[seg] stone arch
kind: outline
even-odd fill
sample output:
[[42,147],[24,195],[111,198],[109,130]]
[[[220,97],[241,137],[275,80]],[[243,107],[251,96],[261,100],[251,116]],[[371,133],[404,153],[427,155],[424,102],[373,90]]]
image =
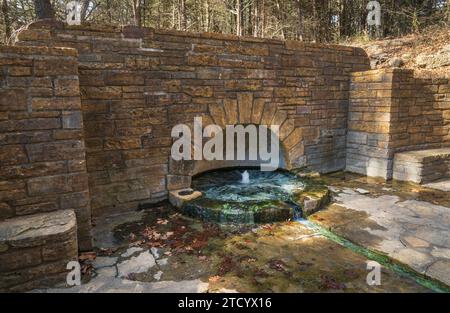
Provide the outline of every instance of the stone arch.
[[[295,123],[294,119],[290,118],[287,111],[282,109],[275,103],[266,98],[255,98],[253,93],[249,92],[241,92],[236,94],[236,99],[227,98],[208,105],[208,114],[202,116],[203,120],[203,126],[211,124],[215,124],[225,129],[226,125],[246,125],[253,124],[258,126],[263,125],[280,125],[279,139],[280,141],[281,157],[283,158],[283,164],[282,168],[290,170],[290,169],[304,165],[304,148],[301,128],[295,127]],[[169,167],[169,172],[167,182],[169,191],[181,189],[190,187],[193,176],[211,170],[230,167],[238,167],[229,162],[229,165],[213,163],[215,161],[197,161],[193,160],[189,161],[176,161],[170,158]],[[243,162],[244,167],[250,166],[250,164]]]

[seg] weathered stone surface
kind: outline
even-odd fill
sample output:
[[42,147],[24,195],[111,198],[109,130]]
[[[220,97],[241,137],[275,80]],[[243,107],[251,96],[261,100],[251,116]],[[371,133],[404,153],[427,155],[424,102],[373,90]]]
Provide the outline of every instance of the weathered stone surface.
[[116,264],[118,259],[118,257],[96,257],[95,262],[94,260],[93,267],[96,269],[100,269],[106,267],[110,267]]
[[188,201],[191,201],[202,196],[202,193],[198,191],[195,191],[189,188],[190,189],[185,189],[177,190],[169,192],[169,200],[171,204],[175,207],[180,208],[182,208],[184,204]]
[[428,68],[432,69],[437,68],[448,66],[450,66],[450,49],[448,45],[436,53],[431,55],[421,54],[416,57],[416,64],[420,67]]
[[145,251],[138,255],[122,262],[117,265],[118,271],[118,276],[120,277],[127,278],[130,274],[134,274],[146,272],[148,270],[152,267],[156,265],[155,260],[153,256],[149,251]]
[[222,105],[218,104],[214,103],[216,104],[210,104],[209,107],[209,111],[216,125],[218,125],[223,129],[225,129],[226,124],[227,126],[227,121],[225,111]]
[[[382,286],[370,286],[366,283],[367,269],[367,258],[326,238],[306,223],[291,222],[274,224],[269,227],[256,228],[251,232],[246,231],[236,233],[236,226],[229,230],[220,228],[219,233],[208,234],[208,249],[201,248],[201,256],[189,249],[178,249],[177,254],[167,253],[169,247],[151,248],[144,244],[139,247],[128,248],[126,252],[138,250],[125,256],[122,249],[113,252],[112,258],[126,258],[135,257],[144,252],[148,252],[155,258],[157,266],[152,266],[145,272],[132,275],[129,279],[117,277],[116,265],[94,270],[98,274],[87,283],[68,289],[58,289],[40,290],[35,292],[66,292],[70,293],[83,292],[135,292],[261,292],[267,289],[266,283],[277,281],[270,284],[270,291],[279,292],[423,292],[430,291],[406,276],[398,274],[388,268],[382,267]],[[157,233],[163,234],[172,227],[180,227],[179,219],[168,219],[168,224],[162,225],[141,217],[133,224],[141,230],[151,226]],[[247,274],[243,274],[239,269],[233,269],[222,275],[220,280],[210,279],[211,272],[215,273],[221,264],[231,260],[235,263],[245,262]],[[183,220],[184,237],[188,240],[211,225],[202,226],[196,220]],[[131,232],[135,232],[135,228],[127,230],[121,228],[126,239]],[[252,275],[259,272],[262,266],[269,275]],[[115,247],[119,247],[126,243],[127,239],[117,242]],[[308,284],[304,284],[305,276],[314,278]],[[285,274],[292,269],[299,269],[290,275]],[[109,233],[114,229],[115,225],[108,225]],[[200,251],[195,243],[192,247],[195,252]],[[171,216],[176,210],[169,210],[166,215]],[[130,218],[116,217],[124,222]],[[139,216],[140,212],[133,212],[134,216]],[[252,255],[248,255],[248,249],[252,249]],[[242,249],[243,241],[248,248]],[[251,284],[256,279],[259,284]],[[280,250],[280,242],[284,246]]]
[[342,236],[352,241],[374,250],[379,251],[400,262],[407,265],[417,272],[427,275],[432,278],[448,284],[448,264],[449,260],[445,253],[436,253],[436,249],[450,247],[449,237],[445,235],[448,222],[448,214],[449,208],[424,201],[410,200],[403,200],[397,196],[386,194],[377,196],[363,195],[352,189],[345,187],[339,189],[338,194],[335,198],[336,204],[331,206],[325,211],[321,211],[313,215],[312,219]]
[[445,98],[444,91],[448,85],[448,80],[432,80],[415,77],[413,71],[404,69],[383,69],[352,74],[348,121],[349,133],[347,137],[347,170],[371,176],[378,176],[387,179],[391,179],[393,174],[393,161],[395,153],[412,150],[440,148],[445,144],[448,131],[448,119],[445,115],[445,106],[441,100]]
[[[392,163],[395,152],[428,146],[436,148],[448,139],[448,80],[423,81],[413,77],[411,72],[397,69],[351,73],[349,71],[368,69],[369,63],[364,53],[353,48],[259,39],[238,40],[234,37],[212,34],[195,34],[109,27],[45,25],[38,23],[23,32],[19,45],[42,43],[61,44],[61,38],[71,38],[65,43],[78,49],[62,49],[19,47],[0,48],[0,66],[9,74],[10,84],[1,88],[0,125],[0,150],[6,163],[0,171],[3,178],[21,180],[0,190],[5,216],[76,207],[78,216],[83,223],[81,238],[86,237],[91,198],[94,208],[93,216],[124,210],[133,210],[142,202],[167,197],[167,191],[190,187],[192,172],[187,166],[168,166],[171,143],[170,130],[176,123],[192,123],[193,117],[201,115],[205,123],[234,124],[239,122],[261,124],[279,123],[283,125],[280,135],[289,166],[307,166],[320,171],[342,170],[347,157],[347,169],[387,178],[392,176]],[[17,97],[17,106],[2,99]],[[34,201],[43,194],[56,198]],[[87,187],[86,164],[89,170],[90,192]],[[24,202],[19,205],[14,204],[21,198]],[[77,81],[82,87],[77,94]],[[81,37],[72,32],[84,32]]]
[[[36,288],[30,282],[35,281],[42,287],[49,287],[58,282],[52,280],[51,284],[43,282],[47,275],[54,273],[62,273],[58,283],[65,283],[64,275],[67,271],[65,267],[68,262],[76,260],[78,256],[77,229],[75,213],[69,210],[55,212],[15,218],[0,222],[0,245],[7,248],[0,250],[0,287],[1,291],[26,290],[30,288]],[[49,266],[53,267],[50,271]]]
[[227,125],[234,125],[239,123],[238,112],[238,105],[236,100],[229,99],[225,99],[224,102],[224,108],[226,113],[227,119]]
[[239,120],[240,124],[250,124],[252,121],[252,116],[253,98],[253,94],[251,93],[240,93],[239,92],[237,102],[238,100]]
[[402,181],[410,181],[418,183],[427,183],[446,178],[450,178],[450,148],[443,148],[441,149],[430,149],[397,153],[394,158],[394,167],[393,178]]
[[[79,229],[80,249],[87,249],[91,247],[89,235],[90,227],[90,209],[85,162],[86,148],[84,142],[83,122],[78,77],[78,62],[76,50],[71,49],[16,46],[18,47],[0,47],[0,56],[3,72],[8,74],[12,80],[0,87],[0,112],[5,115],[0,122],[0,157],[1,161],[0,176],[4,181],[16,182],[14,186],[10,184],[1,190],[2,209],[0,219],[66,209],[75,209],[80,225]],[[54,245],[48,250],[42,248],[41,255],[45,262],[57,261],[65,252],[72,249],[73,244],[64,243],[60,246]],[[83,194],[83,200],[76,200],[79,192]],[[51,31],[46,30],[46,41]],[[31,35],[27,40],[38,37]],[[49,265],[43,264],[42,271]]]
[[170,191],[182,189],[191,187],[190,186],[192,177],[190,176],[171,175],[167,175],[167,189]]
[[[72,133],[65,130],[83,130],[88,140],[86,147],[86,157],[89,171],[96,177],[104,178],[91,180],[91,192],[96,200],[94,214],[107,211],[114,204],[135,206],[137,200],[149,192],[153,195],[160,192],[160,186],[133,190],[128,197],[125,190],[120,190],[118,197],[112,191],[117,185],[116,175],[108,176],[116,170],[134,169],[147,160],[167,164],[171,144],[170,129],[177,123],[191,123],[194,117],[201,114],[205,123],[234,124],[240,123],[270,124],[275,116],[277,123],[283,124],[285,117],[283,112],[276,113],[279,106],[306,105],[308,99],[314,100],[307,85],[298,86],[299,79],[319,76],[317,88],[325,87],[324,72],[322,63],[313,61],[315,54],[327,62],[327,67],[341,73],[351,65],[368,68],[369,63],[367,57],[359,54],[352,59],[348,57],[354,50],[337,46],[324,46],[292,42],[288,44],[272,40],[248,39],[244,42],[233,37],[215,34],[192,34],[180,32],[163,32],[129,27],[117,28],[84,25],[73,30],[84,34],[80,36],[73,35],[71,27],[58,24],[37,23],[24,30],[20,41],[21,45],[49,42],[63,43],[78,50],[80,64],[73,64],[74,50],[64,51],[69,58],[59,66],[52,60],[39,60],[33,67],[37,76],[35,85],[41,99],[33,99],[36,111],[57,108],[66,110],[52,120],[39,121],[40,127],[46,130],[50,122],[54,123],[50,129],[63,128],[65,131],[53,131],[55,140],[78,140],[81,133]],[[321,148],[322,152],[314,156],[326,162],[335,163],[326,151],[337,145],[341,151],[345,149],[342,142],[336,145],[324,138]],[[301,113],[306,125],[322,123],[323,117],[319,114],[311,115],[313,103],[309,111]],[[188,187],[191,182],[170,176],[166,179],[168,188]],[[84,113],[84,122],[80,118],[78,103],[69,97],[76,97],[76,87],[78,74]],[[21,62],[11,71],[18,75],[24,75],[34,62]],[[295,112],[291,120],[285,127],[282,136],[287,138],[298,117]],[[326,94],[328,101],[341,100],[346,89]],[[341,118],[327,124],[330,129],[345,127],[346,121]],[[46,80],[45,71],[55,76],[67,71],[66,77],[57,77],[52,81]],[[295,154],[306,162],[310,159],[300,153],[309,153],[309,149],[298,149]],[[148,149],[165,151],[156,159],[148,155]],[[340,106],[336,112],[338,116],[346,113],[346,107]],[[59,148],[49,146],[49,151],[55,155]],[[96,194],[99,190],[108,190],[108,196]],[[0,129],[12,127],[11,123],[0,124]],[[151,126],[151,134],[140,131]],[[181,177],[189,173],[173,172]],[[152,179],[151,174],[146,172],[147,181]],[[330,58],[331,51],[340,57]],[[124,175],[137,172],[124,170]],[[223,45],[217,46],[217,40],[223,41]],[[49,53],[47,49],[42,49],[41,54]],[[163,181],[158,174],[155,180]],[[314,166],[320,166],[321,162],[317,161]],[[346,73],[341,80],[350,76]],[[281,50],[290,50],[287,54]]]

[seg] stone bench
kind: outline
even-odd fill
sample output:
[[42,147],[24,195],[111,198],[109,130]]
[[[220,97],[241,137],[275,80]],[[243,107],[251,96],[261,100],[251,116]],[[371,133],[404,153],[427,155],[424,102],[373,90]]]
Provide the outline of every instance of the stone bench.
[[396,180],[405,181],[409,181],[421,184],[432,182],[440,179],[450,177],[450,148],[442,148],[440,149],[433,149],[396,153],[394,159],[393,178]]
[[77,227],[75,213],[71,210],[53,212],[13,218],[0,222],[0,292],[14,292],[49,287],[65,282],[68,271],[66,267],[68,262],[78,260]]

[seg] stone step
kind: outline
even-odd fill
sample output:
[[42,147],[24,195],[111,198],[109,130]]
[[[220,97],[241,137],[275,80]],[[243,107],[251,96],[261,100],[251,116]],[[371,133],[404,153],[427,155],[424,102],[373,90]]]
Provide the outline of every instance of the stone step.
[[65,282],[68,271],[66,267],[69,261],[76,261],[78,257],[77,226],[75,213],[71,210],[64,210],[47,213],[38,214],[8,219],[0,222],[0,292],[14,292],[54,286]]
[[410,181],[422,184],[431,182],[445,178],[450,177],[450,148],[442,148],[440,149],[431,149],[396,153],[394,159],[393,177],[395,180],[406,181]]

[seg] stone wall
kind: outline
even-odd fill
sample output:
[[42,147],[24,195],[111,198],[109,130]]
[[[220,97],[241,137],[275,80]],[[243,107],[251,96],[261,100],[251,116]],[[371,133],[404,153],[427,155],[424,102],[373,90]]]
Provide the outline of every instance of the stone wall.
[[90,233],[91,223],[90,206],[85,156],[85,147],[79,90],[77,53],[74,49],[15,47],[0,47],[0,221],[8,218],[44,212],[72,209],[77,214],[80,249],[90,249],[91,245]]
[[245,38],[216,34],[200,34],[129,27],[68,26],[57,22],[38,22],[31,25],[19,35],[19,45],[42,45],[72,47],[78,49],[80,82],[84,118],[88,168],[93,216],[136,208],[139,203],[157,201],[167,197],[167,190],[183,187],[189,183],[189,176],[172,175],[169,165],[169,157],[172,140],[170,134],[172,126],[179,123],[193,124],[194,116],[203,116],[204,123],[247,120],[257,123],[265,122],[282,122],[285,153],[293,167],[305,166],[324,172],[340,170],[345,167],[347,117],[350,73],[369,69],[369,61],[365,52],[357,48],[254,38]]
[[39,288],[40,289],[66,283],[66,277],[69,272],[67,266],[69,262],[78,260],[77,230],[77,223],[75,213],[71,210],[61,210],[50,213],[43,213],[8,219],[0,223],[0,292],[21,292]]
[[450,145],[450,85],[448,79],[428,79],[415,77],[413,70],[393,69],[384,69],[356,73],[352,73],[349,112],[349,119],[347,143],[347,170],[370,176],[378,176],[387,179],[391,179],[394,156],[397,152],[445,147]]

